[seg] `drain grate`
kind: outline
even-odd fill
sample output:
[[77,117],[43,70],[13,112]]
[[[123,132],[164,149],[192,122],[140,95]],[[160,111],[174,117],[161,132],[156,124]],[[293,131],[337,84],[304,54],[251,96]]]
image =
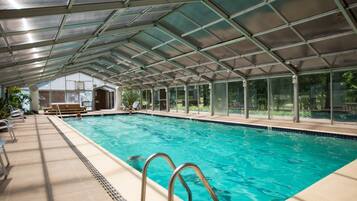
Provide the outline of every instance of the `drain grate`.
[[110,183],[93,165],[77,148],[52,121],[49,117],[49,120],[63,138],[74,152],[84,164],[88,169],[94,177],[100,184],[108,194],[114,201],[127,201],[120,194]]

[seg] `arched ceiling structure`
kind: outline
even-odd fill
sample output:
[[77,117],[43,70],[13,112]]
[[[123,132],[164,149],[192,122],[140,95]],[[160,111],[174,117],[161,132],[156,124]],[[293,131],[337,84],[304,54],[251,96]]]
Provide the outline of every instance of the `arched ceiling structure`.
[[248,79],[257,77],[306,74],[325,71],[357,69],[357,27],[356,23],[357,1],[353,0],[183,0],[35,0],[28,1],[20,0],[0,0],[0,84],[5,86],[34,84],[76,72],[85,72],[117,85],[137,87],[147,87],[188,83],[209,82],[217,80],[238,79]]

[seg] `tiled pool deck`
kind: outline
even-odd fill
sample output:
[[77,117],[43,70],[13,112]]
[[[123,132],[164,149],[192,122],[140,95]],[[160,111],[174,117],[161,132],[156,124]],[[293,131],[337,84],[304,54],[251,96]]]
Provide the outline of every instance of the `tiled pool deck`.
[[[6,146],[11,164],[9,178],[0,185],[0,201],[43,200],[112,200],[107,192],[109,188],[103,188],[103,182],[97,181],[88,167],[81,158],[85,157],[86,161],[93,165],[98,172],[128,201],[140,201],[140,174],[122,161],[108,153],[55,116],[49,116],[37,115],[28,117],[25,123],[17,123],[14,130],[19,140],[15,143],[8,143]],[[289,199],[288,201],[351,201],[357,199],[357,159]],[[202,120],[217,121],[227,123],[251,124],[257,126],[268,126],[292,129],[300,129],[312,131],[322,131],[328,133],[343,133],[344,135],[357,136],[357,125],[330,125],[326,123],[306,122],[295,124],[289,121],[279,120],[246,119],[239,117],[216,116],[212,117],[206,114],[193,114],[158,112],[151,112],[147,114],[161,115]],[[161,187],[149,181],[148,194],[148,201],[165,201],[166,191]],[[89,113],[87,115],[115,114],[114,110],[101,112]],[[7,133],[0,133],[1,139],[8,139]],[[77,149],[83,157],[78,157]]]
[[[6,181],[0,181],[0,201],[54,201],[58,200],[65,201],[74,201],[79,200],[98,201],[96,200],[106,201],[113,200],[105,191],[92,175],[51,123],[46,116],[40,115],[28,116],[25,123],[16,123],[14,130],[18,140],[14,143],[9,142],[5,145],[11,165],[9,168],[9,175]],[[1,139],[9,140],[8,133],[0,132]]]

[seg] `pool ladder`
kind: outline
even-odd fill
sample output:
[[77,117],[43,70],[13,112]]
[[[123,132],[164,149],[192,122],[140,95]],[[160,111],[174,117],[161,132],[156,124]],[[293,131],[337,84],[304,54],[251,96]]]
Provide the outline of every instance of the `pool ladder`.
[[[59,104],[57,104],[57,111],[56,111],[56,114],[59,117],[63,120],[63,116],[62,116],[61,110],[60,110]],[[57,112],[58,111],[58,113]],[[59,115],[58,115],[59,114]]]
[[150,164],[154,159],[159,158],[163,158],[170,166],[174,171],[170,178],[168,190],[168,201],[174,201],[174,184],[177,177],[178,177],[181,183],[185,189],[188,195],[188,201],[192,201],[192,193],[186,182],[184,180],[180,173],[183,170],[188,168],[193,169],[203,184],[206,189],[209,193],[213,201],[218,201],[218,199],[215,193],[202,172],[198,166],[192,163],[185,163],[176,168],[176,166],[172,160],[167,154],[163,153],[158,153],[151,155],[146,161],[143,169],[142,176],[141,197],[141,201],[145,201],[146,197],[147,172]]

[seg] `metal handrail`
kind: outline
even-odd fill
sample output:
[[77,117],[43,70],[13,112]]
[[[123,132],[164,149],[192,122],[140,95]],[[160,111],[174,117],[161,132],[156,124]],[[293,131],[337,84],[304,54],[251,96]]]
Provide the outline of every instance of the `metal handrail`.
[[194,170],[196,174],[200,179],[209,193],[213,201],[219,201],[215,193],[209,184],[207,180],[198,166],[192,163],[186,163],[181,165],[177,168],[176,168],[170,179],[168,191],[168,201],[173,201],[174,195],[174,185],[176,177],[180,176],[180,172],[183,170],[187,168],[190,168]]
[[[175,170],[176,168],[175,164],[174,163],[170,157],[167,154],[163,153],[157,153],[152,155],[147,159],[143,168],[142,177],[141,199],[141,201],[145,201],[146,195],[146,191],[147,175],[147,171],[150,164],[153,160],[160,157],[165,159],[172,169]],[[189,201],[192,201],[192,193],[187,184],[179,173],[177,175],[179,178],[182,185],[183,185],[187,192]]]
[[[57,104],[57,108],[60,115],[60,117],[63,121],[63,117],[60,110],[59,104]],[[57,116],[58,116],[58,115],[57,114]]]

